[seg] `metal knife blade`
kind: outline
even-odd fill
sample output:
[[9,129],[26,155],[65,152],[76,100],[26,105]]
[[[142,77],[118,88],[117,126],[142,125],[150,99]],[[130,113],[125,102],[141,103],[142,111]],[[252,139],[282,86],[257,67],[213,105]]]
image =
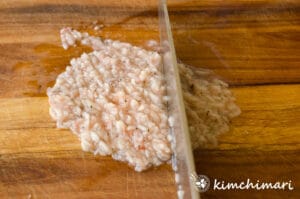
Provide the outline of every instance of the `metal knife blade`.
[[173,152],[172,163],[173,170],[175,171],[175,176],[178,195],[178,198],[188,198],[197,199],[199,198],[199,194],[193,186],[194,186],[190,180],[190,175],[195,173],[195,166],[191,146],[189,133],[182,93],[179,73],[177,65],[177,61],[173,41],[167,6],[165,0],[159,0],[159,16],[160,38],[160,44],[162,49],[163,67],[167,89],[167,95],[169,96],[168,107],[169,122],[171,126],[171,134],[173,138],[172,145]]

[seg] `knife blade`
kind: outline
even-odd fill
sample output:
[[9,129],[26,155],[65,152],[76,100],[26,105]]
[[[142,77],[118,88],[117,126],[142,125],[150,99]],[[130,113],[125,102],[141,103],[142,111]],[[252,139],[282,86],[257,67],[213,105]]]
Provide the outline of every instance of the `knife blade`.
[[168,105],[168,112],[170,127],[171,125],[170,132],[172,136],[172,143],[171,143],[173,152],[172,161],[172,167],[175,172],[175,179],[177,188],[178,198],[188,198],[197,199],[199,198],[199,194],[194,187],[190,179],[190,175],[195,173],[195,168],[193,156],[188,129],[188,125],[185,110],[182,93],[179,73],[177,65],[177,61],[170,24],[166,1],[164,0],[159,0],[159,5],[158,9],[159,17],[160,41],[163,66],[163,72],[165,77],[166,87],[166,91],[169,98]]

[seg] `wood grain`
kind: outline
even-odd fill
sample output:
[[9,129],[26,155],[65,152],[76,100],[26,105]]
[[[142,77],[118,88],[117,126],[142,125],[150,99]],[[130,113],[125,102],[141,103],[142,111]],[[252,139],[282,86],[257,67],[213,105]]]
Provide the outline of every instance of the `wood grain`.
[[[57,75],[64,70],[70,59],[92,49],[81,47],[64,51],[60,46],[59,29],[67,25],[107,38],[117,39],[143,46],[148,39],[159,40],[156,1],[124,0],[120,1],[78,0],[51,1],[47,0],[9,0],[0,1],[0,170],[0,198],[176,198],[173,172],[168,164],[142,173],[137,173],[123,163],[117,162],[108,157],[95,157],[91,154],[82,152],[77,138],[67,130],[57,130],[48,113],[49,107],[45,93],[46,89],[53,84]],[[300,172],[300,87],[299,48],[300,18],[299,13],[300,5],[298,1],[278,1],[264,0],[250,1],[240,0],[218,1],[191,1],[173,0],[168,2],[177,54],[180,60],[192,65],[211,69],[231,84],[233,92],[242,111],[241,115],[232,122],[231,131],[219,137],[219,146],[196,150],[194,154],[198,173],[227,181],[239,181],[247,179],[270,181],[293,181],[295,191],[208,191],[200,196],[207,198],[300,198],[299,186]],[[93,31],[91,23],[96,20],[106,25],[102,31]]]
[[176,50],[179,59],[191,65],[204,67],[212,69],[233,85],[240,85],[286,83],[300,83],[300,59],[299,57],[300,51],[299,47],[300,43],[300,15],[299,17],[300,6],[299,1],[235,1],[231,0],[226,2],[202,1],[187,1],[170,8],[170,15],[173,26],[173,32],[175,39]]

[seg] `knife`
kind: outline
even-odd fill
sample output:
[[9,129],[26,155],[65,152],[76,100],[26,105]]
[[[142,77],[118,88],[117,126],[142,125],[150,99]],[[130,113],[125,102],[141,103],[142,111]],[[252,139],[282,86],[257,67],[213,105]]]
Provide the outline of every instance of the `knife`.
[[185,110],[182,93],[179,73],[177,65],[177,60],[172,35],[168,12],[166,2],[166,0],[159,0],[158,14],[159,14],[160,43],[162,51],[163,72],[165,77],[166,85],[166,91],[169,98],[168,105],[168,112],[171,135],[172,135],[172,142],[171,144],[173,152],[172,161],[172,167],[175,173],[175,182],[176,182],[178,198],[193,199],[199,199],[199,194],[193,186],[192,182],[190,179],[190,175],[195,174],[195,168],[193,156],[188,129],[188,125]]

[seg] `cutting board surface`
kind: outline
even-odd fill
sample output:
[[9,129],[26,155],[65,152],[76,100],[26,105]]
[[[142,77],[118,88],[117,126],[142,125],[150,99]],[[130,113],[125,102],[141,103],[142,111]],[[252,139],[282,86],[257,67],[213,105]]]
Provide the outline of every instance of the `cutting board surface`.
[[[61,47],[59,31],[62,27],[69,26],[106,38],[117,39],[142,46],[150,39],[159,40],[158,29],[157,7],[150,2],[146,4],[136,1],[94,1],[90,0],[82,1],[11,1],[0,1],[0,141],[0,198],[150,198],[175,198],[176,190],[174,183],[174,175],[170,165],[164,165],[139,174],[124,163],[118,162],[109,157],[94,156],[93,154],[82,152],[79,140],[68,130],[56,130],[54,121],[50,118],[48,100],[45,93],[47,88],[53,85],[58,74],[63,72],[72,57],[77,57],[83,52],[88,52],[92,50],[85,47],[71,48],[67,52]],[[106,25],[102,31],[94,31],[93,27],[95,23]],[[146,13],[150,9],[150,14]]]
[[198,173],[207,175],[213,184],[215,178],[219,181],[238,183],[242,181],[246,182],[248,178],[254,183],[258,180],[262,182],[287,182],[291,180],[294,187],[294,191],[270,190],[228,190],[224,191],[210,190],[202,194],[202,198],[300,198],[300,76],[300,2],[296,0],[287,1],[261,0],[252,1],[242,0],[216,1],[194,1],[184,2],[177,0],[170,8],[170,16],[173,27],[174,40],[178,58],[185,63],[195,66],[211,69],[224,79],[230,83],[233,92],[242,111],[241,115],[232,122],[230,131],[220,136],[218,146],[195,151],[194,155]]
[[[72,48],[67,51],[61,49],[59,31],[62,27],[69,26],[106,38],[117,39],[142,46],[150,39],[159,40],[157,12],[156,1],[122,0],[123,1],[77,0],[52,1],[48,0],[2,0],[0,4],[0,192],[0,198],[159,198],[176,198],[176,190],[174,184],[174,175],[169,164],[138,174],[125,164],[114,161],[109,157],[96,156],[81,151],[79,140],[67,130],[58,130],[48,113],[49,105],[45,92],[48,87],[53,85],[57,75],[63,71],[71,58],[92,50],[85,47]],[[247,1],[241,0],[219,1],[169,1],[170,14],[177,56],[184,62],[192,65],[211,69],[231,84],[231,88],[243,113],[232,122],[231,131],[219,137],[219,146],[194,151],[197,172],[211,177],[233,182],[248,179],[267,181],[293,181],[295,191],[216,191],[210,190],[200,196],[204,198],[288,198],[300,198],[299,186],[300,180],[300,57],[300,25],[300,3],[296,1]],[[106,25],[101,31],[93,31],[93,22]]]

